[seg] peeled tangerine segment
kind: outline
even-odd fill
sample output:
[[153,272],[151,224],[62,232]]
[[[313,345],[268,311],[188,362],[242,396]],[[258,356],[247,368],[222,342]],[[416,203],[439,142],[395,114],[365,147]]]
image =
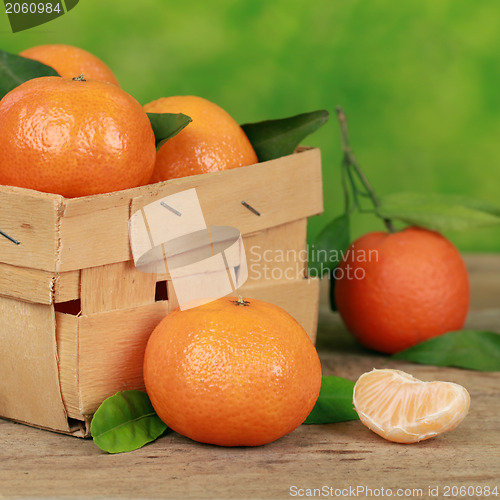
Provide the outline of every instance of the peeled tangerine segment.
[[421,381],[402,371],[390,369],[375,369],[362,375],[355,384],[353,395],[353,402],[360,419],[364,425],[387,440],[400,443],[413,443],[431,438],[441,433],[452,430],[466,417],[470,404],[470,396],[465,388],[455,383],[437,381],[429,382]]

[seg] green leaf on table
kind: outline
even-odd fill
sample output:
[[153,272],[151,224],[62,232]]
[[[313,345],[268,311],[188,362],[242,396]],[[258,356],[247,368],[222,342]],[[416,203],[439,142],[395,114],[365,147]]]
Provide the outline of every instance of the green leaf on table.
[[411,225],[415,225],[438,231],[458,231],[500,225],[500,207],[493,204],[476,199],[458,195],[432,194],[406,193],[396,193],[380,198],[380,205],[376,210],[377,214],[384,218],[399,220]]
[[500,334],[488,331],[462,330],[447,333],[420,343],[392,356],[393,359],[406,360],[421,364],[459,368],[482,371],[500,371]]
[[156,439],[168,428],[157,415],[146,393],[138,390],[130,390],[117,393],[104,401],[94,414],[91,424],[91,432],[95,444],[104,451],[111,453],[120,453],[135,450]]
[[34,60],[0,50],[0,100],[9,92],[21,84],[31,79],[47,76],[59,76],[57,72],[52,68]]
[[341,422],[360,419],[353,407],[353,391],[355,383],[342,377],[332,376],[323,376],[320,393],[317,401],[312,411],[304,422],[304,424],[323,424]]
[[342,259],[345,251],[348,247],[350,243],[350,226],[349,217],[346,213],[336,218],[326,225],[316,237],[313,242],[309,257],[309,269],[314,272],[314,276],[322,276],[326,273],[334,270],[338,265]]
[[157,150],[169,139],[176,135],[189,124],[192,120],[190,117],[181,113],[147,113],[151,123],[155,136]]
[[329,114],[326,110],[321,110],[312,112],[300,114],[289,118],[270,120],[241,125],[251,143],[255,151],[260,162],[266,161],[292,154],[303,139],[317,130],[328,120]]

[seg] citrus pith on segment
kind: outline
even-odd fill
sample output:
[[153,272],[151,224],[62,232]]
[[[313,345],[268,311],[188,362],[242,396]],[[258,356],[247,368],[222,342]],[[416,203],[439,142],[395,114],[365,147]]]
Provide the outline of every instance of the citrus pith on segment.
[[470,402],[470,395],[464,387],[454,383],[437,381],[425,382],[417,379],[403,371],[391,369],[375,369],[360,376],[354,387],[353,396],[353,404],[363,424],[382,437],[390,441],[407,444],[426,440],[456,428],[468,413]]

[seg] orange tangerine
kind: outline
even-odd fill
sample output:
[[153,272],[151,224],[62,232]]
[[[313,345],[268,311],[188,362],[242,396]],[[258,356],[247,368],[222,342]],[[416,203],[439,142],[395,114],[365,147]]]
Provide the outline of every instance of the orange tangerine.
[[195,96],[173,96],[158,99],[145,105],[144,109],[149,113],[182,113],[192,118],[192,122],[177,135],[166,142],[158,151],[155,168],[150,182],[152,183],[169,179],[230,169],[253,164],[258,162],[257,156],[250,142],[240,125],[223,109],[214,103],[203,98]]
[[72,78],[84,74],[85,78],[89,80],[96,80],[113,84],[119,86],[118,81],[108,66],[102,61],[94,55],[83,49],[69,45],[61,44],[50,44],[44,45],[34,46],[23,51],[18,55],[38,61],[56,70],[60,76],[67,78]]
[[144,379],[147,392],[158,415],[173,430],[196,441],[225,446],[256,446],[272,442],[297,428],[310,413],[318,397],[322,380],[320,360],[314,346],[302,326],[284,310],[272,304],[253,299],[239,299],[227,297],[183,311],[177,309],[168,314],[154,330],[147,344],[144,361]]

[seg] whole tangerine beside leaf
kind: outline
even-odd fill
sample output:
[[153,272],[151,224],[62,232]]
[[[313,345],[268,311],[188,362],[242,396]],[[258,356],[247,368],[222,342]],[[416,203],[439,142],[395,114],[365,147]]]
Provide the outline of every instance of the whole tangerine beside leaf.
[[[314,243],[326,255],[312,266],[319,270],[321,275],[327,272],[331,280],[330,299],[332,309],[339,311],[349,330],[367,347],[385,353],[393,354],[448,332],[461,329],[465,322],[469,306],[469,279],[466,266],[457,248],[438,231],[456,230],[500,224],[500,208],[490,203],[458,195],[418,194],[399,194],[379,198],[357,160],[350,144],[346,115],[341,107],[336,108],[340,128],[343,154],[341,184],[344,196],[344,213],[325,227]],[[375,232],[366,234],[349,246],[345,243],[350,240],[349,218],[355,212],[370,213],[382,219],[389,233]],[[411,227],[397,231],[393,221],[403,222]],[[341,263],[329,256],[329,252],[343,255]],[[452,357],[445,362],[463,365],[463,361]],[[453,340],[448,336],[444,343],[451,347]],[[371,209],[365,206],[365,200],[371,201]],[[420,363],[426,357],[419,354]]]
[[131,96],[117,86],[93,80],[87,81],[83,78],[69,79],[58,77],[40,77],[25,82],[6,94],[0,102],[0,184],[16,186],[73,197],[104,193],[145,185],[151,176],[154,166],[156,154],[155,139],[150,120],[140,104]]
[[182,311],[177,309],[168,314],[154,330],[147,344],[144,361],[144,378],[146,390],[158,415],[169,428],[196,441],[224,446],[256,446],[269,443],[291,432],[303,422],[312,410],[319,395],[322,379],[320,362],[315,348],[302,326],[284,310],[275,305],[257,300],[226,297],[203,305]]
[[351,244],[335,273],[335,302],[338,310],[347,327],[364,346],[377,351],[391,354],[403,350],[428,339],[463,327],[469,308],[469,281],[467,269],[459,252],[451,242],[437,232],[415,227],[411,227],[394,233],[374,232],[364,235]]

